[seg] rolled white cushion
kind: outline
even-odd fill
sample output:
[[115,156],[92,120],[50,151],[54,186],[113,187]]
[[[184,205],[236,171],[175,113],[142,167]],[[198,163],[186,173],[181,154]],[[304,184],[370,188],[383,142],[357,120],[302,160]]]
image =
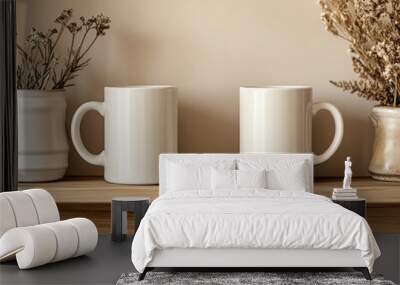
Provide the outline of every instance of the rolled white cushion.
[[14,213],[17,227],[22,227],[36,225],[39,223],[38,216],[36,209],[32,200],[29,195],[21,191],[15,191],[11,192],[4,192],[0,194],[6,198],[9,202]]
[[7,259],[13,255],[16,255],[17,262],[20,269],[27,269],[45,264],[51,262],[56,253],[57,245],[56,237],[52,230],[42,225],[35,225],[37,226],[21,227],[12,229],[5,233],[0,239],[0,260]]
[[75,253],[74,257],[82,255],[92,251],[96,248],[98,240],[98,233],[95,224],[91,221],[85,218],[72,218],[74,219],[65,220],[65,222],[70,223],[74,227],[78,234],[78,247]]
[[55,202],[53,198],[50,193],[45,190],[41,189],[29,189],[22,192],[29,195],[33,202],[39,219],[39,224],[49,223],[59,221],[60,219],[59,213]]
[[75,229],[71,228],[71,224],[65,221],[60,221],[62,222],[57,222],[45,224],[43,226],[48,228],[52,230],[56,237],[57,246],[55,255],[51,262],[56,262],[62,260],[67,259],[74,256],[78,248],[78,242],[79,240],[77,231]]
[[73,257],[85,254],[96,248],[98,238],[96,226],[90,220],[82,218],[76,218],[59,222],[26,227],[20,227],[9,230],[0,238],[0,261],[6,260],[16,254],[17,263],[20,269],[26,269],[36,267],[47,263],[54,262]]
[[6,198],[1,195],[0,196],[0,237],[6,232],[11,229],[17,227],[16,222],[12,207],[11,208],[10,202]]

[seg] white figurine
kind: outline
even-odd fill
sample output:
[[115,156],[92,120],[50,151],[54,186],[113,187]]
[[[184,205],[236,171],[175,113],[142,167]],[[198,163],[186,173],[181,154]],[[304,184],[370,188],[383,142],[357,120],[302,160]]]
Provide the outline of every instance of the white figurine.
[[352,175],[352,168],[351,170],[352,163],[350,159],[352,158],[348,157],[347,158],[345,162],[344,180],[343,181],[343,189],[351,189]]

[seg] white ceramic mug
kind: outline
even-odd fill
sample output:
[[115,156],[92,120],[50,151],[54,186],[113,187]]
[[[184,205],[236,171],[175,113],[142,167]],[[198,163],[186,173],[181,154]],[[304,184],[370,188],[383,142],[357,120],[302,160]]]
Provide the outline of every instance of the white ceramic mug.
[[342,140],[343,134],[343,119],[338,109],[333,105],[329,103],[313,103],[311,87],[295,86],[272,86],[268,87],[240,87],[240,152],[286,152],[303,153],[312,152],[312,116],[321,110],[326,110],[330,112],[334,120],[335,126],[335,134],[332,142],[325,152],[314,157],[314,163],[317,164],[324,162],[332,156],[338,148]]
[[[104,176],[106,181],[114,183],[131,184],[158,184],[158,157],[160,153],[172,153],[177,152],[177,88],[170,86],[129,86],[125,87],[105,87],[105,102],[89,102],[80,106],[72,118],[71,133],[73,143],[77,151],[83,159],[92,164],[104,166]],[[80,125],[84,114],[91,110],[95,110],[104,116],[105,128],[105,139],[104,150],[99,154],[91,154],[82,143],[80,132]]]

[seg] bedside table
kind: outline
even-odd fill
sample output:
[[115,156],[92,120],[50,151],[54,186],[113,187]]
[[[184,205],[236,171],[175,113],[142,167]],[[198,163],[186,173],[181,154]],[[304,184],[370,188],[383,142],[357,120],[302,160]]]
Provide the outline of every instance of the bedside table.
[[121,241],[126,238],[127,228],[127,212],[133,212],[135,217],[135,233],[150,204],[150,198],[144,197],[129,196],[127,197],[116,197],[112,198],[111,210],[112,230],[112,241]]
[[364,218],[366,217],[366,200],[364,199],[356,199],[352,200],[331,200],[335,203],[338,204],[347,209],[356,213]]

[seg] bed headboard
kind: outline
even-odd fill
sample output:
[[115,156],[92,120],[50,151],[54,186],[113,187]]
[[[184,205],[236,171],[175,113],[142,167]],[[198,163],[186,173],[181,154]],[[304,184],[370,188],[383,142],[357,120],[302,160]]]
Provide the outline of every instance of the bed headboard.
[[242,154],[161,154],[159,160],[159,194],[161,195],[166,192],[167,178],[167,168],[168,162],[179,161],[185,160],[186,161],[200,161],[198,160],[207,161],[230,160],[235,161],[238,159],[255,159],[288,160],[288,161],[295,160],[297,161],[302,160],[304,161],[307,167],[308,171],[307,170],[309,185],[307,190],[305,191],[313,193],[313,170],[314,166],[313,161],[313,154],[311,153],[298,154],[292,153],[244,153]]

